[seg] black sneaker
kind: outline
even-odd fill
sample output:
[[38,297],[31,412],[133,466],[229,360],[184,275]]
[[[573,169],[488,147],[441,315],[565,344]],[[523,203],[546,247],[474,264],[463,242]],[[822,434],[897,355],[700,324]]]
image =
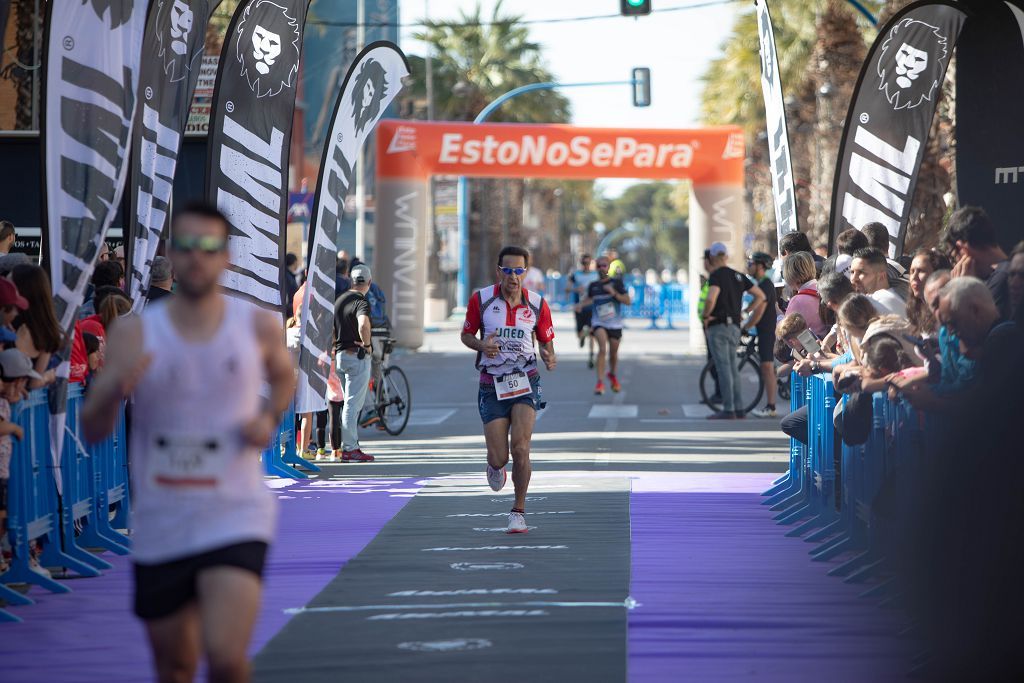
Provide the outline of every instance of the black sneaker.
[[735,411],[735,418],[738,419],[745,419],[747,414],[743,411]]

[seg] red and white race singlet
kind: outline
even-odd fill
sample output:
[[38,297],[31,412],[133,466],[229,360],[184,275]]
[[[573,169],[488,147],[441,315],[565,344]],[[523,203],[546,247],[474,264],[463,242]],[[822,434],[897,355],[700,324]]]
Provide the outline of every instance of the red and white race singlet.
[[472,295],[468,304],[463,333],[479,334],[484,340],[494,334],[500,350],[496,357],[490,358],[478,353],[476,365],[480,371],[495,376],[518,371],[528,372],[536,369],[536,356],[534,340],[544,343],[552,341],[554,336],[550,310],[546,302],[540,294],[524,289],[521,303],[513,308],[502,296],[498,285],[493,285],[479,290]]

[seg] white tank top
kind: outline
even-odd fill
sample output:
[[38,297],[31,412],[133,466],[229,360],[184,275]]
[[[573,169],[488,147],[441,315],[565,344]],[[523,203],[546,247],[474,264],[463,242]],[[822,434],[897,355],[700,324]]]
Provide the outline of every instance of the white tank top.
[[272,541],[276,519],[276,501],[264,482],[258,450],[241,442],[240,427],[259,412],[264,375],[251,304],[226,297],[224,317],[218,332],[207,342],[195,343],[184,340],[172,324],[164,302],[149,305],[141,315],[144,348],[153,360],[135,389],[130,438],[133,511],[133,548],[135,560],[144,564],[161,563],[244,541]]

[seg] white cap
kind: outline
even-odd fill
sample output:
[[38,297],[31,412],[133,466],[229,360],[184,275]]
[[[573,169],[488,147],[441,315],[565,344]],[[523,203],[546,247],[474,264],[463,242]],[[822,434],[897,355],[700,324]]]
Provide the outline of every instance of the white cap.
[[850,269],[852,264],[852,256],[845,254],[840,254],[836,256],[835,267],[835,272],[836,272],[849,278],[851,277]]
[[725,244],[721,242],[713,242],[709,248],[709,252],[712,257],[718,257],[716,256],[726,255],[728,252],[727,248]]
[[353,284],[365,284],[371,282],[371,271],[369,267],[364,264],[360,264],[352,269],[350,272],[350,277]]

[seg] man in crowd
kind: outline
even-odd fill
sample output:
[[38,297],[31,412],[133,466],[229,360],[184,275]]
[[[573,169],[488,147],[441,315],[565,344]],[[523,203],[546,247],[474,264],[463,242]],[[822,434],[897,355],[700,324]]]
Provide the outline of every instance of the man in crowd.
[[16,240],[16,233],[14,225],[10,221],[2,220],[0,223],[0,255],[7,254],[11,252]]
[[612,277],[610,273],[611,267],[609,257],[598,257],[597,264],[598,279],[588,285],[586,296],[577,306],[577,310],[591,309],[592,334],[598,345],[596,364],[597,381],[594,394],[601,395],[605,394],[605,367],[612,392],[619,392],[622,388],[617,378],[618,352],[622,338],[624,323],[621,307],[630,305],[632,300],[621,279]]
[[351,270],[351,288],[340,295],[335,302],[335,343],[334,350],[337,369],[343,383],[345,400],[342,412],[342,462],[372,462],[374,457],[363,452],[360,447],[358,433],[358,420],[366,398],[371,374],[372,335],[370,317],[370,306],[367,296],[371,281],[371,271],[366,265],[360,264]]
[[781,260],[792,253],[805,252],[811,254],[814,260],[817,271],[820,272],[824,259],[813,251],[809,239],[805,233],[795,231],[784,234],[779,241],[779,251]]
[[890,249],[890,234],[885,225],[877,222],[872,222],[862,226],[861,231],[868,241],[870,246],[878,250],[886,257],[889,286],[905,301],[909,293],[909,281],[907,277],[907,269],[897,261],[889,257]]
[[[343,259],[339,257],[336,263],[335,284],[335,298],[339,297],[351,288],[352,284],[349,274],[349,261],[347,258]],[[338,252],[342,254],[347,252]]]
[[889,282],[886,259],[882,252],[872,247],[855,251],[850,271],[852,284],[857,292],[867,295],[874,303],[877,310],[882,314],[894,314],[902,317],[906,317],[906,305],[904,300],[893,290],[889,288]]
[[159,300],[172,295],[173,277],[173,272],[170,260],[163,256],[156,256],[151,265],[151,279],[150,286],[146,295],[147,304]]
[[124,270],[118,262],[112,259],[99,261],[94,270],[85,294],[85,298],[78,314],[79,319],[83,319],[97,313],[97,307],[94,298],[96,290],[102,287],[115,287],[124,289]]
[[283,275],[283,288],[287,307],[290,308],[291,304],[300,285],[299,278],[299,259],[294,253],[288,252],[285,257],[285,271]]
[[957,210],[950,217],[942,237],[954,266],[953,277],[972,276],[979,278],[988,286],[1001,316],[1006,319],[1012,316],[1008,283],[1009,260],[1004,250],[999,246],[994,229],[986,212],[978,207],[968,206]]
[[756,417],[776,417],[776,379],[774,355],[776,318],[776,294],[774,285],[767,273],[772,264],[771,256],[763,252],[754,252],[748,261],[748,275],[754,278],[765,297],[764,305],[758,306],[744,324],[744,329],[756,328],[756,333],[761,375],[764,383],[766,395],[766,404],[764,408],[756,409],[751,413]]
[[[262,566],[276,526],[276,500],[265,484],[259,454],[271,438],[295,391],[295,376],[284,345],[280,317],[223,295],[217,283],[228,264],[228,221],[213,205],[192,203],[174,217],[170,255],[178,277],[179,293],[163,306],[148,307],[141,316],[120,318],[109,333],[107,362],[88,393],[80,415],[84,438],[95,443],[112,433],[124,399],[133,397],[130,443],[133,504],[133,547],[135,582],[135,613],[145,622],[158,681],[192,681],[201,656],[205,656],[210,681],[249,681],[248,645],[260,604]],[[261,387],[269,383],[269,398],[261,398]]]
[[[571,294],[574,306],[580,303],[586,296],[590,284],[598,279],[599,275],[592,269],[592,257],[588,254],[581,254],[579,268],[570,275],[567,289]],[[592,309],[588,308],[576,310],[575,315],[576,329],[580,348],[589,342],[588,359],[588,368],[594,368],[594,341],[591,335],[591,321]]]
[[742,318],[742,294],[749,290],[754,299],[746,310],[747,314],[766,303],[764,291],[753,284],[746,276],[726,266],[728,255],[726,246],[720,242],[714,242],[709,249],[712,270],[709,280],[709,287],[703,322],[706,329],[708,342],[719,379],[723,408],[709,416],[709,419],[735,419],[745,417],[742,400],[737,355],[737,350],[740,340],[740,325]]
[[538,293],[526,290],[521,286],[529,264],[529,253],[524,247],[504,247],[498,256],[496,273],[499,283],[479,290],[470,297],[461,336],[462,343],[477,353],[476,366],[480,373],[478,401],[487,449],[487,481],[493,491],[501,491],[507,480],[506,467],[511,453],[515,494],[515,503],[509,514],[507,533],[524,533],[529,530],[525,520],[525,503],[532,472],[530,457],[531,441],[537,411],[544,408],[534,338],[540,345],[540,357],[548,371],[555,370],[554,334],[549,306]]

